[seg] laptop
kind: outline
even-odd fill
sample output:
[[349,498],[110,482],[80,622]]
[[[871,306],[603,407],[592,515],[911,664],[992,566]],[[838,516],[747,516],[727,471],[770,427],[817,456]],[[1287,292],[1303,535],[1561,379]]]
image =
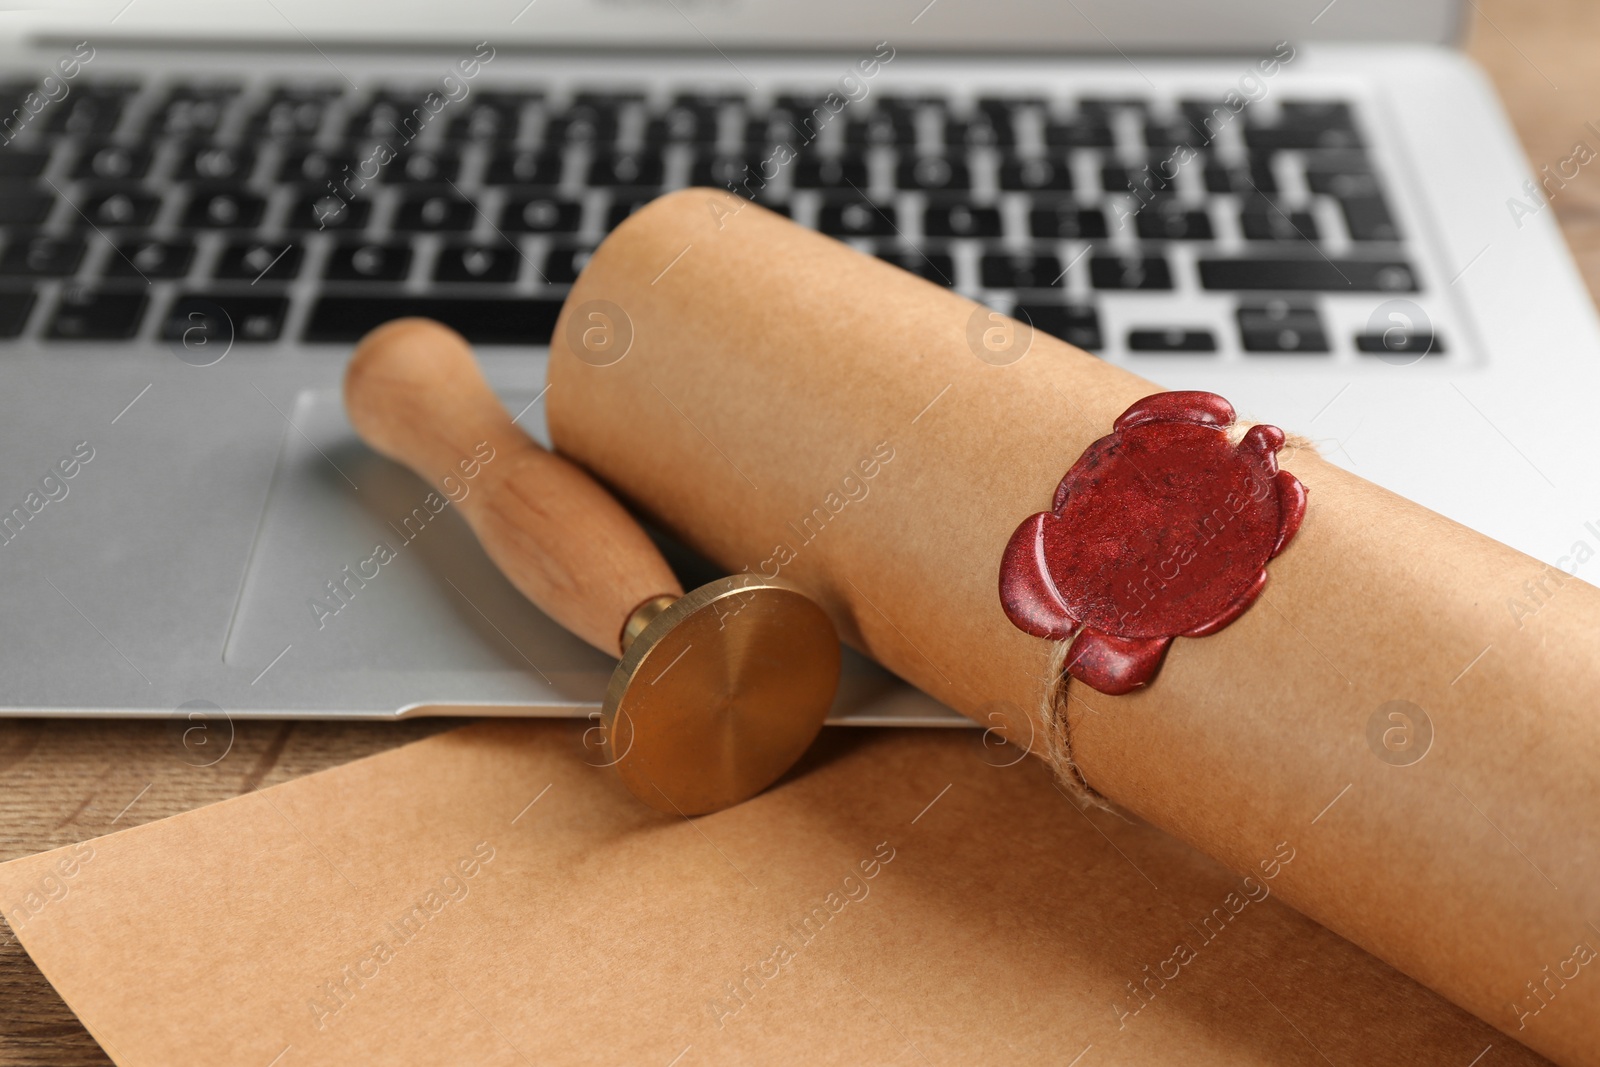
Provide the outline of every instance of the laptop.
[[[1019,317],[1167,387],[1226,394],[1243,414],[1307,434],[1331,460],[1530,554],[1529,583],[1550,565],[1583,577],[1600,539],[1600,474],[1592,460],[1600,349],[1595,312],[1547,207],[1552,171],[1536,180],[1484,78],[1458,50],[1464,11],[1454,0],[1233,0],[1201,6],[1174,0],[935,0],[866,4],[843,0],[458,0],[448,5],[272,0],[237,5],[117,0],[0,18],[0,597],[0,711],[32,715],[396,718],[432,714],[585,716],[597,710],[613,663],[543,617],[498,575],[452,508],[404,531],[425,487],[359,444],[340,410],[339,377],[355,339],[395,315],[429,314],[466,333],[520,424],[542,438],[546,344],[564,294],[598,241],[642,202],[687,183],[728,187],[898,266]],[[832,722],[936,725],[966,722],[860,658],[851,658]],[[376,578],[356,571],[378,545],[403,545]],[[675,553],[689,584],[706,577],[706,563]]]

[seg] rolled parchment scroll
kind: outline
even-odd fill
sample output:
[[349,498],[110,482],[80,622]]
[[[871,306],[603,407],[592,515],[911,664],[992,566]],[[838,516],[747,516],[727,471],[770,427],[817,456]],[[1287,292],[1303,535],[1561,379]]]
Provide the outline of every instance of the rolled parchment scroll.
[[[1272,563],[1262,597],[1223,631],[1175,642],[1153,683],[1126,696],[1107,696],[1062,678],[1060,644],[1023,633],[1006,618],[996,591],[1001,554],[1020,521],[1047,508],[1063,474],[1127,407],[1160,387],[1041,333],[1012,326],[974,303],[721,192],[688,189],[641,209],[600,247],[573,289],[552,345],[548,415],[555,446],[721,565],[790,579],[826,609],[847,641],[926,692],[1054,762],[1065,776],[1248,874],[1265,871],[1284,842],[1298,857],[1274,882],[1287,902],[1563,1065],[1600,1064],[1600,591],[1335,467],[1292,439],[1278,458],[1308,489],[1310,506],[1296,540]],[[1547,589],[1539,611],[1513,618],[1504,603],[1531,581]]]

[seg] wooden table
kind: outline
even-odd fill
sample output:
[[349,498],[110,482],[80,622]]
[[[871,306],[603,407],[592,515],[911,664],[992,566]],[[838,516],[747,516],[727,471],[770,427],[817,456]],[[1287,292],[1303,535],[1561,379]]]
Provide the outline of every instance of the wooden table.
[[[1598,149],[1584,124],[1600,119],[1600,67],[1594,60],[1600,43],[1600,6],[1584,0],[1467,0],[1474,10],[1468,51],[1492,78],[1534,169],[1569,158],[1575,142],[1583,139]],[[1585,169],[1553,199],[1553,208],[1592,296],[1600,300],[1600,180]]]
[[[210,766],[183,744],[171,722],[130,722],[15,720],[0,722],[0,862],[165,817],[390,748],[460,724],[459,720],[381,724],[249,722],[236,724],[226,756]],[[1600,71],[1593,59],[1600,42],[1600,6],[1580,0],[1478,0],[1473,4],[1470,51],[1494,79],[1534,167],[1566,158],[1584,123],[1600,116]],[[4,927],[0,925],[0,1067],[23,1065],[66,1067],[110,1062]],[[1587,169],[1556,200],[1553,207],[1593,294],[1600,294],[1600,181]],[[219,726],[207,743],[221,746],[229,729]]]

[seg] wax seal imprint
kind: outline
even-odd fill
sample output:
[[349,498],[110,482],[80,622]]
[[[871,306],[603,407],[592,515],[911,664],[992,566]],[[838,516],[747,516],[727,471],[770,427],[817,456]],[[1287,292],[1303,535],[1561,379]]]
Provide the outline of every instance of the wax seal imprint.
[[1011,621],[1026,633],[1054,640],[1073,638],[1065,664],[1069,674],[1105,694],[1124,694],[1151,681],[1175,636],[1200,637],[1218,632],[1246,611],[1266,585],[1266,562],[1284,550],[1304,518],[1307,490],[1295,476],[1278,468],[1277,454],[1286,437],[1276,426],[1254,425],[1236,445],[1227,436],[1236,414],[1226,399],[1206,391],[1156,393],[1135,403],[1116,420],[1111,434],[1091,444],[1058,484],[1051,510],[1031,516],[1013,533],[1000,563],[1000,603]]

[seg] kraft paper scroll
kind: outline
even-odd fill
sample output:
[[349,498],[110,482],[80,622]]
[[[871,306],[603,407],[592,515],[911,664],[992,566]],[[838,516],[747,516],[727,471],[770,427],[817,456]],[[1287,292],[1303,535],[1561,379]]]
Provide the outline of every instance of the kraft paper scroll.
[[1023,357],[1007,363],[981,339],[992,320],[973,303],[723,193],[689,189],[639,211],[601,246],[574,288],[553,342],[548,409],[554,443],[701,552],[729,568],[781,573],[823,604],[848,642],[944,702],[1042,753],[1061,728],[1086,786],[1247,874],[1286,840],[1300,851],[1278,889],[1283,899],[1508,1033],[1570,1067],[1600,1064],[1600,929],[1600,592],[1570,578],[1546,609],[1514,626],[1502,608],[1506,592],[1548,572],[1541,564],[1328,464],[1307,448],[1279,456],[1310,490],[1311,511],[1294,545],[1271,565],[1265,596],[1230,628],[1207,638],[1177,640],[1152,688],[1118,699],[1054,682],[1051,644],[1015,630],[997,602],[997,566],[1007,539],[1020,520],[1045,507],[1066,468],[1129,404],[1159,387],[1037,332]]

